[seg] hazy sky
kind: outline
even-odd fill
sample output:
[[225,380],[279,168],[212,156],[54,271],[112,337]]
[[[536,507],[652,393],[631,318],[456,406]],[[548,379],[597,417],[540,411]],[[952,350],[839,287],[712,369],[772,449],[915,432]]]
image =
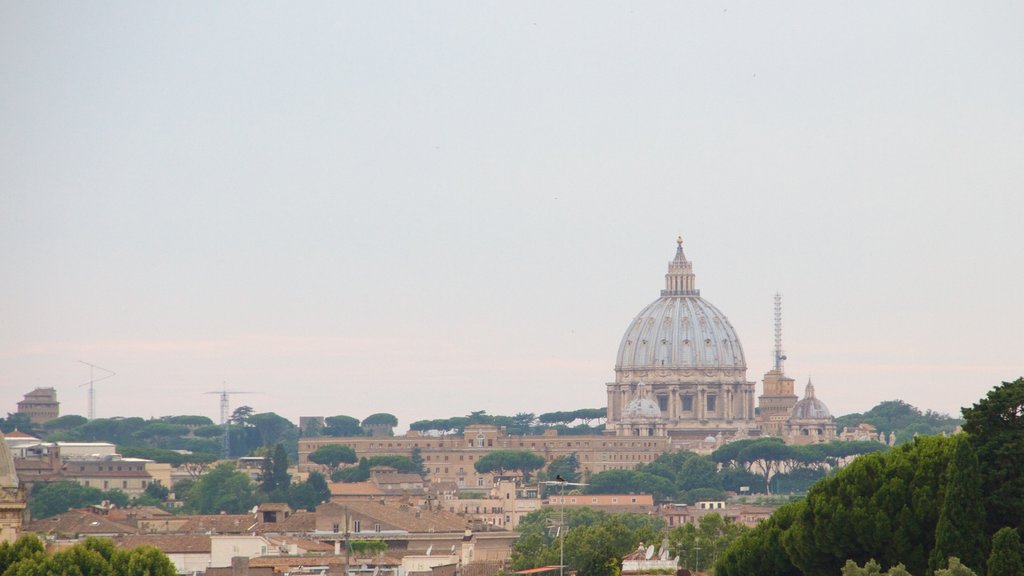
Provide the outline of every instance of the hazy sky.
[[1024,371],[1024,8],[1021,2],[279,2],[3,2],[0,15],[0,415],[36,386],[56,386],[63,413],[87,413],[87,361],[118,372],[97,386],[97,415],[219,414],[217,398],[203,393],[223,386],[255,393],[231,401],[288,416],[394,412],[401,423],[479,411],[506,414],[604,406],[620,338],[633,316],[658,295],[677,234],[682,234],[703,296],[727,314],[740,336],[754,381],[771,366],[773,293],[783,293],[787,371],[802,388],[808,376],[835,415],[863,410],[890,398],[951,414]]

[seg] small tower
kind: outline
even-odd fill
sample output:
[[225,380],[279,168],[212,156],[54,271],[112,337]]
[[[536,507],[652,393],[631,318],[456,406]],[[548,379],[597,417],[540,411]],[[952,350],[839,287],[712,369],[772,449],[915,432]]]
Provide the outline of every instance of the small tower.
[[782,346],[782,313],[781,294],[776,293],[774,300],[774,341],[773,368],[764,374],[763,381],[763,393],[759,398],[760,413],[759,418],[762,434],[779,436],[783,434],[790,411],[799,399],[794,392],[794,380],[785,376],[784,369],[784,362],[786,358]]

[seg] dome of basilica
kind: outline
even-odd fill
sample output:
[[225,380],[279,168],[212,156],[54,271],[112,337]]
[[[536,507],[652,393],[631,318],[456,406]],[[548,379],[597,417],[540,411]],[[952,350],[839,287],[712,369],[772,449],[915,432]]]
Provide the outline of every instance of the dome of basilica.
[[616,370],[660,370],[676,368],[746,370],[744,354],[737,334],[726,316],[712,304],[703,299],[695,288],[691,263],[684,256],[681,238],[677,243],[677,250],[666,277],[666,289],[661,291],[661,297],[644,308],[629,325],[620,343],[616,365]]

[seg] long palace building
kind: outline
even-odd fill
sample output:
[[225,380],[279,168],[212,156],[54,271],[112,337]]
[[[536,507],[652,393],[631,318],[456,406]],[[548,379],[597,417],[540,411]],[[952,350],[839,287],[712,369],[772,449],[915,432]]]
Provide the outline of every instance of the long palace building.
[[665,277],[665,286],[656,300],[644,307],[628,325],[618,347],[614,381],[606,384],[608,409],[604,435],[558,435],[553,429],[540,436],[513,436],[494,426],[468,426],[462,435],[431,436],[412,431],[403,436],[319,437],[299,439],[300,467],[312,468],[307,456],[322,445],[339,444],[352,447],[359,457],[390,454],[410,456],[418,448],[432,481],[452,481],[465,488],[490,487],[491,475],[478,474],[472,466],[476,460],[494,450],[530,450],[550,460],[575,453],[585,475],[612,469],[628,469],[653,460],[664,452],[686,449],[705,453],[733,439],[764,435],[780,436],[792,444],[828,441],[836,438],[834,421],[825,404],[814,395],[814,387],[808,382],[804,400],[794,393],[794,379],[784,376],[781,346],[781,307],[776,297],[776,349],[774,367],[765,375],[759,410],[755,410],[755,382],[747,380],[745,356],[738,335],[724,313],[700,296],[692,264],[685,256],[681,237]]

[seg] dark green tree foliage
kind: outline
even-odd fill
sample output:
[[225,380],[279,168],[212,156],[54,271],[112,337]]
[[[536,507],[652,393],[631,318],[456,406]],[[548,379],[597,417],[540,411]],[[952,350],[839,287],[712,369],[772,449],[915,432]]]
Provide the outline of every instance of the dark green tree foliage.
[[579,482],[579,472],[580,464],[577,456],[574,452],[565,456],[561,456],[553,460],[548,466],[546,470],[546,479],[554,481],[556,477],[560,477],[566,481],[574,483]]
[[697,525],[687,523],[672,529],[669,533],[670,550],[678,556],[682,567],[701,572],[708,570],[722,553],[738,538],[749,530],[746,526],[721,517],[720,515],[712,513],[701,517]]
[[610,576],[617,575],[623,556],[636,549],[640,542],[656,542],[661,540],[660,533],[664,526],[661,522],[646,515],[634,514],[608,514],[586,508],[565,510],[546,509],[533,512],[522,519],[518,529],[522,536],[514,543],[511,563],[513,569],[518,570],[559,564],[559,540],[550,525],[559,523],[562,512],[568,529],[565,535],[565,556],[567,571],[576,570],[582,576]]
[[802,572],[794,566],[782,545],[782,535],[790,529],[804,506],[803,501],[781,507],[766,520],[760,523],[753,529],[738,536],[733,545],[728,547],[715,563],[715,576],[803,576]]
[[20,537],[14,544],[6,543],[0,544],[0,574],[10,576],[175,576],[176,570],[166,555],[154,547],[145,546],[130,550],[115,549],[112,541],[103,539],[91,538],[51,555],[46,555],[43,543],[33,534],[27,534]]
[[943,568],[948,557],[958,557],[964,565],[983,571],[987,552],[987,539],[985,533],[985,515],[981,490],[981,472],[978,459],[968,439],[961,434],[954,438],[955,446],[952,459],[947,467],[944,499],[935,532],[935,545],[930,556],[930,570]]
[[89,421],[84,416],[76,415],[65,415],[46,422],[42,424],[42,428],[46,433],[50,433],[71,430],[80,427]]
[[349,436],[360,436],[364,435],[359,420],[350,416],[342,415],[338,415],[325,418],[322,434],[326,436],[346,437]]
[[998,530],[992,539],[991,553],[987,563],[987,576],[1017,576],[1024,575],[1024,552],[1018,532],[1014,528],[1005,527]]
[[968,433],[978,458],[983,464],[982,490],[985,495],[984,504],[987,516],[987,532],[991,535],[1003,526],[1024,526],[1024,421],[1024,377],[1011,382],[1005,382],[991,391],[971,408],[963,409],[964,423],[963,430]]
[[370,476],[370,464],[368,459],[364,457],[359,460],[358,466],[336,470],[331,473],[331,480],[335,482],[343,482],[347,483],[362,482],[368,480]]
[[255,487],[248,476],[236,470],[233,463],[222,463],[197,479],[189,490],[186,499],[185,508],[188,512],[203,514],[217,514],[223,512],[232,514],[245,513],[256,504]]
[[321,446],[308,455],[308,459],[317,464],[328,466],[333,472],[340,464],[347,463],[355,463],[357,459],[356,453],[350,446],[332,445]]
[[935,435],[943,432],[950,433],[963,422],[959,419],[929,411],[922,413],[919,409],[900,400],[881,402],[869,411],[862,414],[857,413],[841,416],[836,419],[837,430],[847,427],[854,427],[861,423],[870,424],[888,437],[890,433],[895,432],[897,436],[897,442],[902,443],[910,440],[915,432],[921,435]]
[[287,490],[290,485],[290,476],[288,473],[288,456],[283,444],[278,443],[275,447],[272,455],[265,459],[261,471],[261,489],[265,493],[269,494],[275,491],[282,490]]
[[410,459],[414,467],[413,472],[423,476],[427,473],[424,459],[420,447],[414,447],[411,452]]
[[267,447],[280,443],[284,443],[288,441],[289,435],[294,437],[297,442],[298,432],[297,427],[290,421],[272,412],[264,413],[254,414],[249,418],[249,422],[256,431],[259,438],[260,446]]
[[530,473],[541,468],[546,464],[543,457],[528,451],[499,450],[487,454],[474,462],[474,467],[478,473],[517,471],[522,473],[524,480],[528,480]]
[[80,508],[100,503],[106,500],[123,507],[129,504],[129,498],[122,492],[117,490],[103,491],[93,487],[85,487],[73,481],[61,481],[35,484],[29,500],[29,509],[33,519],[42,519],[66,512],[73,508]]
[[681,491],[687,491],[704,488],[718,489],[721,485],[721,480],[719,476],[716,463],[707,457],[694,455],[686,460],[681,464],[676,482],[677,488]]
[[928,554],[934,546],[935,530],[944,496],[943,478],[952,456],[954,440],[941,437],[919,437],[915,442],[887,452],[862,456],[833,476],[814,485],[798,508],[793,523],[780,538],[791,562],[806,574],[833,574],[839,571],[848,558],[860,564],[876,558],[884,567],[903,562],[911,573],[924,574],[928,567]]
[[38,434],[36,424],[33,423],[28,415],[23,413],[8,413],[6,419],[0,419],[0,431],[7,433],[17,430],[32,435]]
[[369,426],[384,425],[394,427],[398,425],[398,420],[396,416],[388,413],[376,413],[368,416],[361,422],[361,426]]
[[387,552],[388,547],[386,542],[381,540],[354,540],[349,543],[349,547],[353,554],[361,556],[376,556],[381,555]]
[[174,466],[178,466],[189,463],[200,464],[210,464],[217,460],[216,454],[203,452],[190,454],[183,454],[172,450],[156,448],[133,446],[118,447],[118,452],[125,457],[150,459],[158,462],[171,464]]
[[935,572],[933,576],[977,576],[977,574],[967,566],[963,565],[959,559],[955,557],[950,557],[948,561],[948,568],[940,569]]
[[154,481],[147,485],[144,493],[151,498],[159,502],[165,502],[169,496],[170,492],[168,488],[158,481]]
[[671,500],[676,491],[674,484],[670,480],[658,475],[636,470],[606,470],[592,476],[585,492],[591,494],[652,494],[655,500],[661,502]]

